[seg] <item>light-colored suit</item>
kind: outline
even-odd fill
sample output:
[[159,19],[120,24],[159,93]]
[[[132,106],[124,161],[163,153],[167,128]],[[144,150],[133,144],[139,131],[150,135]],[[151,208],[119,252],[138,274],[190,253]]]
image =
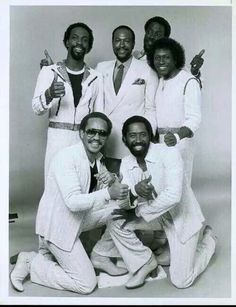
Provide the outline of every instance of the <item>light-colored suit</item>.
[[[91,262],[79,238],[81,232],[93,229],[106,223],[114,207],[106,186],[89,194],[89,190],[91,178],[89,161],[82,142],[80,143],[63,149],[56,155],[52,161],[46,183],[45,190],[39,204],[36,220],[36,232],[39,236],[39,252],[32,262],[31,267],[31,280],[36,283],[50,287],[63,290],[68,290],[80,293],[88,293],[92,291],[96,285],[96,276]],[[102,155],[97,158],[97,165],[98,171],[106,168],[101,161]]]
[[154,98],[158,83],[158,79],[154,71],[144,62],[132,58],[130,66],[121,85],[120,89],[117,95],[115,93],[113,81],[113,73],[116,62],[115,60],[102,62],[98,64],[96,70],[103,74],[104,105],[103,108],[105,114],[109,117],[113,124],[113,129],[106,146],[106,155],[115,158],[122,158],[129,153],[122,141],[121,129],[125,120],[134,115],[138,115],[145,116],[151,123],[154,130],[156,126]]
[[[151,251],[138,240],[134,231],[135,229],[146,230],[155,230],[159,229],[160,225],[164,228],[169,242],[171,258],[170,269],[170,275],[172,283],[181,288],[190,286],[198,275],[205,269],[215,249],[215,242],[211,237],[206,236],[198,242],[200,232],[204,219],[199,205],[184,174],[183,167],[183,163],[179,151],[174,147],[168,147],[164,144],[151,144],[145,160],[147,167],[147,176],[152,175],[151,182],[155,188],[158,197],[151,201],[140,201],[136,209],[136,215],[140,218],[135,221],[129,222],[121,233],[121,221],[110,221],[108,227],[112,241],[107,233],[106,233],[93,249],[104,256],[116,256],[121,255],[128,269],[134,274],[145,263],[150,259]],[[143,177],[143,172],[138,165],[135,157],[131,155],[122,159],[120,170],[123,176],[123,182],[129,185],[135,195],[134,187]],[[126,235],[123,234],[126,229]]]
[[[87,114],[101,109],[102,95],[102,76],[93,69],[85,65],[85,69],[81,85],[82,87],[82,95],[76,108],[74,105],[74,98],[71,83],[66,69],[65,62],[63,61],[49,66],[44,66],[40,71],[38,76],[33,98],[32,101],[32,109],[36,115],[42,115],[48,113],[49,123],[55,123],[59,126],[69,126],[71,129],[60,128],[60,129],[49,127],[47,137],[47,145],[45,159],[45,182],[46,179],[51,159],[60,149],[78,143],[80,140],[78,130],[79,125],[83,117]],[[60,98],[54,98],[48,105],[46,102],[45,92],[51,85],[54,78],[54,74],[53,70],[59,74],[57,82],[63,82],[65,87],[65,95]]]

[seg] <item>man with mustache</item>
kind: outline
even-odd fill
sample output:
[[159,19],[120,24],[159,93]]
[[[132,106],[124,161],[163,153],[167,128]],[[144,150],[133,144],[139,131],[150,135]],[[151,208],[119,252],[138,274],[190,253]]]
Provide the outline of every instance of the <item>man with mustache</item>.
[[137,207],[131,210],[115,209],[113,213],[114,221],[109,221],[107,227],[110,237],[104,234],[101,240],[94,246],[94,252],[109,257],[114,257],[120,253],[128,269],[133,275],[126,283],[126,288],[131,289],[139,287],[145,283],[145,278],[157,267],[157,262],[151,250],[140,241],[136,235],[135,230],[156,230],[161,226],[165,231],[170,247],[170,266],[169,271],[172,284],[179,288],[188,288],[205,269],[215,251],[216,240],[209,225],[203,227],[204,219],[200,206],[195,197],[191,188],[184,175],[183,162],[179,151],[174,147],[169,147],[164,144],[155,144],[151,142],[153,138],[151,125],[143,116],[133,116],[124,123],[122,131],[123,141],[130,151],[130,155],[122,159],[120,170],[123,177],[122,183],[128,184],[131,192],[127,202],[133,204]]
[[67,146],[77,143],[79,139],[78,135],[79,125],[83,117],[87,114],[95,110],[99,110],[98,102],[101,101],[102,93],[102,80],[100,74],[91,68],[87,66],[84,60],[85,55],[92,49],[94,39],[92,30],[84,23],[79,22],[70,25],[65,32],[63,41],[67,51],[67,55],[66,59],[55,64],[51,63],[51,66],[44,66],[39,73],[32,103],[33,111],[37,115],[49,114],[49,124],[47,138],[47,144],[45,160],[45,179],[46,179],[51,158],[61,149]]
[[[143,43],[143,51],[139,51],[135,50],[133,55],[138,59],[142,60],[147,61],[147,55],[151,50],[153,46],[154,43],[159,39],[165,37],[169,37],[171,33],[171,27],[169,23],[165,18],[159,16],[155,16],[147,20],[147,21],[144,26],[145,33]],[[204,50],[202,50],[202,52],[197,55],[195,55],[190,64],[191,66],[191,72],[195,77],[200,78],[200,69],[203,64],[204,61],[202,57]]]
[[133,30],[129,27],[125,25],[121,25],[113,30],[112,37],[112,43],[113,51],[116,57],[115,60],[98,63],[96,70],[100,72],[103,76],[104,104],[104,113],[107,114],[112,121],[113,125],[113,130],[105,149],[106,155],[112,158],[120,159],[127,154],[127,150],[122,142],[121,131],[124,121],[129,117],[136,114],[147,117],[155,129],[155,117],[153,116],[155,111],[154,100],[155,93],[158,82],[158,78],[146,62],[139,61],[132,56],[132,52],[135,44],[135,35]]
[[15,289],[24,292],[23,281],[29,274],[32,282],[59,290],[67,290],[82,294],[87,294],[92,292],[96,286],[97,281],[94,268],[104,271],[111,275],[124,275],[128,270],[116,266],[109,258],[97,255],[91,262],[80,239],[81,233],[104,225],[111,217],[111,212],[118,207],[115,200],[124,200],[128,194],[128,186],[119,182],[113,175],[107,171],[101,151],[111,132],[112,124],[104,113],[94,112],[87,115],[82,119],[79,132],[81,142],[63,149],[52,159],[43,194],[39,204],[36,220],[36,233],[39,237],[39,248],[38,253],[32,252],[21,252],[18,257],[16,265],[11,274],[11,281]]

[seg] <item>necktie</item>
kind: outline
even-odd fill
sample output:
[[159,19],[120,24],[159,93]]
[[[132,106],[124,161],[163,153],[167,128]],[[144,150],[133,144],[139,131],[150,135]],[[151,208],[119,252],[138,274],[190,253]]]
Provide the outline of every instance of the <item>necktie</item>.
[[114,85],[115,93],[117,94],[120,88],[122,81],[123,74],[124,70],[124,66],[125,65],[121,64],[118,66],[118,70],[114,81]]

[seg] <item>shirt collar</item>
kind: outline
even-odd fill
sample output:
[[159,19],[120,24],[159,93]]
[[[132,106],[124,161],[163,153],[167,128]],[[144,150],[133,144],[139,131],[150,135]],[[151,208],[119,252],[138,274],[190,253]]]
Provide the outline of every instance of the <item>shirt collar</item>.
[[[147,162],[154,163],[156,160],[156,156],[157,154],[155,150],[154,145],[155,144],[151,143],[150,144],[147,155],[146,154],[145,161]],[[135,156],[131,154],[129,157],[128,165],[128,169],[131,170],[138,167],[139,169],[139,165],[138,164]]]
[[116,68],[121,64],[123,64],[125,68],[128,68],[130,65],[133,57],[131,55],[130,58],[126,61],[122,63],[123,62],[120,62],[117,58],[116,62],[116,66],[115,64]]

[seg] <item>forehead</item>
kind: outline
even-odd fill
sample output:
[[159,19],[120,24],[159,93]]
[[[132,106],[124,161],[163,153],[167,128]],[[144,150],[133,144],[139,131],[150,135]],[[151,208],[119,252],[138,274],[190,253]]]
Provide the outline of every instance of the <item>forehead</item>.
[[85,36],[89,37],[89,34],[87,30],[82,27],[76,27],[72,29],[70,33],[70,36],[74,35]]
[[119,38],[117,37],[122,38],[120,37],[124,38],[128,38],[132,39],[133,37],[132,33],[129,29],[123,28],[119,28],[121,29],[117,29],[114,33],[114,38]]
[[90,118],[87,123],[86,128],[87,129],[98,129],[107,131],[108,129],[107,122],[104,120],[100,118]]
[[147,29],[148,31],[153,30],[151,31],[156,31],[163,30],[164,32],[165,28],[165,27],[159,23],[154,21],[150,23]]
[[154,55],[156,56],[165,55],[172,56],[172,53],[170,49],[164,48],[159,48],[155,50]]
[[136,122],[138,123],[133,123],[128,126],[127,133],[134,133],[147,132],[147,129],[144,123],[140,122]]

